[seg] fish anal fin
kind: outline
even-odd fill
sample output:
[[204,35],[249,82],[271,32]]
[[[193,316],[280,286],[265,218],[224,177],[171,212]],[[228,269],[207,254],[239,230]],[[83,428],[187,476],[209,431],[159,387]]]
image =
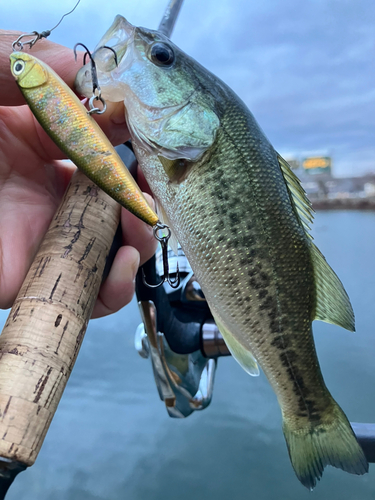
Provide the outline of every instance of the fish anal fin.
[[241,344],[224,325],[217,315],[211,311],[217,326],[223,337],[228,348],[232,355],[240,365],[249,375],[254,376],[259,376],[259,369],[256,360],[250,351]]

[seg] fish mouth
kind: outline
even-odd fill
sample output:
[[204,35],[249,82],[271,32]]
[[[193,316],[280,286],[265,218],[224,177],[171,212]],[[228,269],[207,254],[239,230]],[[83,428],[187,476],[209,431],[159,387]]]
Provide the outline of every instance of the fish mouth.
[[[127,52],[128,47],[133,41],[136,28],[121,15],[117,15],[112,24],[100,40],[95,49],[92,55],[96,65],[99,82],[109,82],[112,78],[111,72],[119,66],[123,60]],[[91,62],[87,62],[78,72],[75,81],[75,87],[77,92],[87,97],[91,97],[93,86],[92,81]],[[116,58],[113,56],[116,52]]]
[[[131,24],[121,15],[117,15],[114,20],[111,26],[103,36],[97,45],[93,54],[96,63],[99,70],[105,72],[111,72],[116,66],[116,62],[112,51],[116,52],[117,58],[117,65],[120,65],[123,58],[126,53],[129,42],[133,40],[135,29],[135,27]],[[109,47],[113,50],[103,50],[104,47]]]

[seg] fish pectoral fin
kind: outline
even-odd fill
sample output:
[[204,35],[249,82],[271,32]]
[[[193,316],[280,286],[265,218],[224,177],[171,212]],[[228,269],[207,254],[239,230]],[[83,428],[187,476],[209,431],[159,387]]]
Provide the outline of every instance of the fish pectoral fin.
[[212,313],[217,326],[219,329],[223,337],[228,348],[232,355],[240,365],[249,375],[254,376],[259,376],[259,368],[256,360],[250,351],[241,344],[223,324],[216,314]]
[[353,310],[348,296],[340,280],[325,259],[325,258],[316,246],[312,242],[312,258],[313,262],[316,287],[316,302],[315,319],[338,325],[350,331],[355,331],[355,323]]
[[187,178],[190,171],[195,164],[183,158],[173,159],[169,159],[159,155],[158,158],[163,166],[164,170],[167,175],[171,184],[179,184]]
[[277,153],[276,153],[281,170],[290,196],[291,201],[296,213],[302,224],[307,236],[311,239],[310,230],[310,225],[313,221],[313,211],[311,203],[304,190],[299,179],[294,173],[288,163]]
[[156,212],[161,222],[169,227],[171,234],[168,243],[170,247],[173,251],[175,255],[178,255],[178,246],[179,244],[176,236],[174,232],[171,227],[171,225],[169,221],[169,219],[164,209],[159,201],[155,199],[156,208]]

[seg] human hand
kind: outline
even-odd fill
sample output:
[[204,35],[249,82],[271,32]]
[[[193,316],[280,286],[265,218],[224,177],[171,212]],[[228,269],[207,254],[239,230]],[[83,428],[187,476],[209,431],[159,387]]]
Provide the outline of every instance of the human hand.
[[[9,308],[13,303],[68,184],[75,168],[61,161],[65,156],[43,130],[33,116],[15,82],[10,70],[9,56],[13,38],[0,32],[0,227],[0,308]],[[152,234],[152,229],[127,211],[122,209],[121,218],[123,238],[123,245],[117,252],[108,276],[101,287],[92,317],[104,316],[118,310],[130,301],[134,293],[134,279],[138,266],[150,258],[155,250],[156,242]],[[42,39],[31,49],[31,53],[51,66],[64,80],[69,86],[73,87],[74,79],[80,64],[75,62],[72,50]],[[130,138],[125,123],[123,107],[118,104],[107,103],[107,111],[96,120],[114,144],[119,144]],[[19,35],[15,31],[14,40]],[[147,189],[145,183],[142,188]]]

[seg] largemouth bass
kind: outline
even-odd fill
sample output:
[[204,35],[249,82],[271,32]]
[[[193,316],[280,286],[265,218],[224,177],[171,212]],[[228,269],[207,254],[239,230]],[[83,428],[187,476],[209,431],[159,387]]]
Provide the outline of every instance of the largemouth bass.
[[[276,393],[282,412],[284,433],[291,461],[297,476],[306,487],[312,489],[328,464],[355,474],[364,474],[368,469],[368,463],[345,415],[327,389],[321,373],[312,335],[312,321],[316,319],[333,323],[354,332],[354,316],[349,299],[340,281],[312,241],[308,226],[312,221],[312,208],[298,180],[287,164],[276,152],[245,105],[228,86],[183,52],[167,38],[159,32],[133,26],[119,15],[97,46],[112,45],[120,60],[118,68],[104,51],[98,51],[96,59],[103,96],[108,100],[125,102],[127,120],[138,160],[166,221],[173,230],[187,257],[201,286],[216,322],[233,356],[248,373],[257,375],[259,363]],[[76,83],[80,93],[89,95],[91,90],[90,74],[85,67],[77,74]]]
[[45,131],[75,165],[83,171],[86,175],[109,195],[142,220],[153,227],[158,221],[158,217],[148,204],[142,193],[110,142],[75,94],[53,70],[43,62],[27,53],[15,52],[10,55],[12,73],[20,89],[33,113]]

